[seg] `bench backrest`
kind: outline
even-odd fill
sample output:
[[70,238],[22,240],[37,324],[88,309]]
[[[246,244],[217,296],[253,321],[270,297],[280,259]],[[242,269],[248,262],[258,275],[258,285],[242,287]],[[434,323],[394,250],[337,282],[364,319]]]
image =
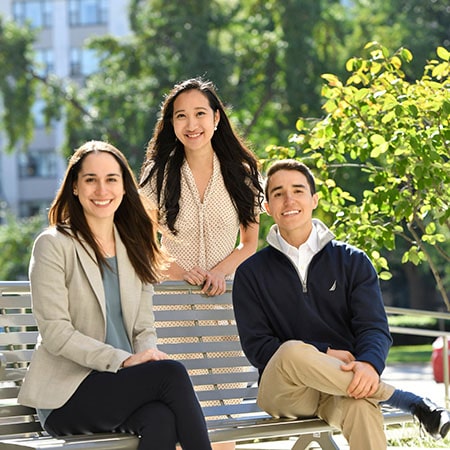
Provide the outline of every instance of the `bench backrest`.
[[[157,293],[154,297],[154,305],[159,348],[178,360],[182,360],[189,371],[210,427],[220,426],[221,422],[229,418],[254,413],[259,416],[263,415],[255,404],[257,373],[242,353],[232,309],[230,286],[226,294],[216,297],[207,297],[199,294],[199,289],[180,282],[167,282],[156,286]],[[17,405],[16,400],[19,388],[29,363],[38,334],[31,308],[31,300],[28,282],[0,282],[0,350],[3,359],[0,363],[0,435],[18,435],[24,433],[33,433],[41,430],[33,409]]]

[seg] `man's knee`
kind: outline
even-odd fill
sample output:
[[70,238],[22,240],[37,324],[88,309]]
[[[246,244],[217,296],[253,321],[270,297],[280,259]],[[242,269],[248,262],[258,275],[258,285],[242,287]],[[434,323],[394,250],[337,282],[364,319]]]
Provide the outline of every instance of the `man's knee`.
[[296,340],[291,340],[283,343],[279,348],[272,358],[274,363],[279,364],[289,363],[295,366],[298,364],[307,364],[308,358],[308,354],[313,353],[317,353],[318,351],[313,345],[307,344],[302,341]]

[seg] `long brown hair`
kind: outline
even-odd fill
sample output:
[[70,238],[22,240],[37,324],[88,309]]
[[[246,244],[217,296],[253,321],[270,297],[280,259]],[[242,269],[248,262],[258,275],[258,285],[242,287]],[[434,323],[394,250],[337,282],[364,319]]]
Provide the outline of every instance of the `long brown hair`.
[[[192,90],[197,90],[207,97],[210,106],[214,112],[219,111],[220,119],[211,141],[214,150],[220,162],[221,171],[225,186],[232,200],[239,217],[239,222],[245,227],[258,222],[260,208],[263,198],[263,194],[258,171],[258,161],[234,130],[226,114],[224,105],[217,95],[213,84],[209,81],[198,78],[192,78],[174,86],[166,98],[162,106],[160,116],[146,151],[146,157],[141,172],[141,188],[155,176],[158,203],[165,211],[165,220],[172,233],[176,234],[175,223],[179,210],[179,201],[181,189],[181,169],[184,159],[184,146],[176,137],[172,121],[174,104],[177,97],[182,93]],[[148,175],[142,179],[148,165],[153,165]],[[164,180],[168,180],[164,187]]]
[[156,227],[148,215],[141,200],[136,180],[125,156],[111,144],[100,141],[89,141],[78,148],[71,157],[62,183],[50,208],[48,216],[50,225],[56,226],[59,231],[76,239],[83,245],[83,241],[94,250],[97,260],[101,265],[107,263],[98,245],[86,220],[81,203],[72,191],[75,185],[85,157],[91,153],[104,152],[111,154],[118,162],[122,172],[125,194],[120,205],[115,213],[114,223],[126,248],[129,259],[141,281],[147,283],[153,283],[159,281],[164,261],[158,243],[156,235]]

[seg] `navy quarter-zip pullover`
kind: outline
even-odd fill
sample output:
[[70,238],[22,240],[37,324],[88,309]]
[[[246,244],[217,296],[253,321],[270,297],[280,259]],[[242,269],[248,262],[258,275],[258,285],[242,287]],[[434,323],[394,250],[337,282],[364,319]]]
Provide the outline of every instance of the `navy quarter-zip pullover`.
[[237,269],[233,284],[233,298],[234,310],[243,350],[251,363],[262,373],[266,365],[281,344],[289,340],[300,340],[313,345],[324,353],[329,348],[350,351],[358,361],[369,362],[380,375],[384,369],[387,355],[392,342],[389,330],[377,274],[370,260],[364,252],[348,244],[336,240],[330,230],[319,220],[313,219],[319,234],[320,250],[312,259],[307,271],[307,277],[303,285],[297,269],[293,263],[282,251],[276,234],[277,226],[273,226],[267,238],[269,245],[242,263]]

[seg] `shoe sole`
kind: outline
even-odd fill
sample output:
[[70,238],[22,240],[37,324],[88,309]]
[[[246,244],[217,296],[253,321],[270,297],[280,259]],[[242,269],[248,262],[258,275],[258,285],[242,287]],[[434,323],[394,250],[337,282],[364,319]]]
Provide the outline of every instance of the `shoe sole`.
[[439,431],[439,435],[440,434],[442,438],[445,438],[448,433],[450,430],[450,422],[446,422],[441,428]]

